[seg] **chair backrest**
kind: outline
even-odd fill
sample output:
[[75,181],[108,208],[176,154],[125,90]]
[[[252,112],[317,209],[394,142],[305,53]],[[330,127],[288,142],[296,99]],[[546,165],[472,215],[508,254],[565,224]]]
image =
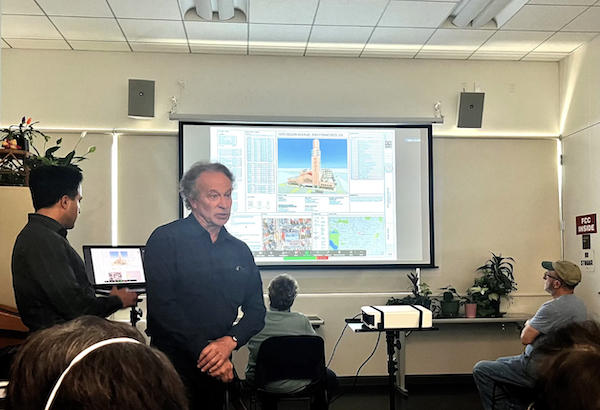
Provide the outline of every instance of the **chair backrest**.
[[255,374],[256,388],[263,389],[267,383],[278,380],[296,380],[300,379],[311,380],[311,384],[324,382],[326,378],[326,371],[323,339],[316,335],[303,335],[299,336],[280,336],[267,339],[261,344],[257,358]]

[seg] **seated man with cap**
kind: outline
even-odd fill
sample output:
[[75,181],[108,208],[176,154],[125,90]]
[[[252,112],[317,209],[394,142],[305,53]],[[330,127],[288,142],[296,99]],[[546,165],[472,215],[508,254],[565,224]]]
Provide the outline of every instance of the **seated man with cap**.
[[495,388],[496,383],[533,388],[536,382],[537,376],[536,372],[537,364],[535,360],[530,360],[533,351],[549,332],[571,323],[585,321],[587,317],[587,311],[585,305],[574,293],[574,289],[581,280],[581,272],[578,266],[571,262],[563,260],[554,262],[542,261],[542,267],[547,270],[543,277],[545,284],[544,290],[552,295],[552,300],[544,303],[533,317],[525,323],[520,336],[521,343],[526,346],[525,351],[521,355],[501,358],[495,361],[480,361],[474,366],[473,375],[476,383],[485,409],[520,408],[520,405],[512,401],[510,396],[503,395],[497,398],[494,404],[494,394],[498,396],[499,392]]

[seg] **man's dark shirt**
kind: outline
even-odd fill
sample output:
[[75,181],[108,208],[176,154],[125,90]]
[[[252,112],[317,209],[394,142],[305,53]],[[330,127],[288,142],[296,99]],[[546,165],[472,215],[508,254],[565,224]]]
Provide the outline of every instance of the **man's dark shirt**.
[[[148,333],[152,338],[152,343],[161,348],[173,348],[185,353],[194,364],[203,348],[211,341],[227,335],[234,336],[238,339],[238,347],[243,345],[264,326],[265,310],[260,273],[246,244],[229,234],[225,228],[221,229],[217,240],[213,243],[208,232],[202,227],[194,216],[187,217],[156,229],[149,239],[146,248],[144,262],[147,276],[148,308]],[[233,326],[240,306],[245,314],[237,325]]]
[[12,266],[13,284],[17,306],[23,322],[32,332],[85,315],[108,316],[123,306],[119,296],[96,297],[92,286],[86,274],[84,262],[66,239],[67,231],[60,223],[53,219],[39,214],[29,214],[29,221],[17,238],[13,249]]

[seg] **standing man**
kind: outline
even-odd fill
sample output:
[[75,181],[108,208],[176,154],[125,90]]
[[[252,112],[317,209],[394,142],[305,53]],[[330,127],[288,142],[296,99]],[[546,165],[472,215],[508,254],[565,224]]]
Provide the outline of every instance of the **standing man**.
[[473,375],[476,383],[485,409],[521,408],[511,401],[511,397],[503,397],[492,406],[494,398],[494,386],[496,382],[525,387],[533,388],[537,379],[537,363],[531,357],[537,345],[543,340],[550,330],[554,330],[571,323],[585,321],[587,317],[587,311],[585,305],[574,293],[574,288],[581,282],[581,272],[578,266],[571,262],[563,260],[554,262],[544,261],[541,266],[548,271],[542,276],[545,281],[545,291],[551,294],[553,299],[543,304],[531,320],[526,322],[520,336],[522,344],[526,346],[525,352],[518,356],[502,357],[495,361],[480,361],[474,366]]
[[80,211],[82,173],[78,168],[71,166],[42,166],[30,171],[30,187],[35,213],[29,215],[28,223],[17,237],[13,250],[12,261],[13,284],[17,306],[23,322],[31,332],[69,321],[83,315],[107,316],[122,308],[134,306],[137,301],[138,294],[114,287],[108,297],[96,297],[94,290],[86,274],[84,262],[66,238],[68,230],[72,229]]
[[[222,164],[200,162],[193,165],[180,180],[180,194],[191,215],[156,229],[148,240],[145,254],[148,300],[148,333],[152,339],[152,344],[165,353],[171,360],[187,388],[190,396],[190,409],[222,410],[226,384],[233,379],[233,366],[229,358],[233,350],[242,346],[264,326],[265,309],[260,274],[248,245],[228,233],[224,226],[230,217],[233,176],[229,169]],[[245,315],[234,325],[240,306]]]

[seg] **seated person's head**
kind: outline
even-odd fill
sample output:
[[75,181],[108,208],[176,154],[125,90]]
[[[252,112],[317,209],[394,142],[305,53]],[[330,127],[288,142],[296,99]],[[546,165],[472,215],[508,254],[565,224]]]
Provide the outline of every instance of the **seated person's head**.
[[36,212],[42,209],[53,209],[55,212],[51,215],[68,229],[72,229],[79,212],[79,202],[81,198],[81,191],[80,186],[83,178],[80,170],[73,166],[40,166],[31,171],[29,179],[29,185],[32,197],[34,208]]
[[600,325],[592,320],[579,323],[573,323],[560,328],[550,333],[540,346],[536,348],[536,355],[541,355],[539,373],[538,388],[541,398],[535,406],[536,410],[580,409],[585,410],[600,409]]
[[298,292],[298,283],[293,277],[287,274],[280,274],[273,279],[269,284],[268,291],[271,308],[276,310],[283,311],[289,310],[294,302]]
[[14,410],[43,410],[55,385],[65,370],[82,351],[102,341],[118,338],[128,338],[127,340],[98,347],[73,364],[71,369],[65,373],[50,408],[64,410],[104,410],[108,409],[131,410],[180,410],[188,408],[184,386],[168,359],[161,352],[144,344],[143,336],[129,324],[112,322],[98,317],[84,316],[70,322],[39,331],[31,335],[22,345],[12,364],[7,395],[7,408]]

